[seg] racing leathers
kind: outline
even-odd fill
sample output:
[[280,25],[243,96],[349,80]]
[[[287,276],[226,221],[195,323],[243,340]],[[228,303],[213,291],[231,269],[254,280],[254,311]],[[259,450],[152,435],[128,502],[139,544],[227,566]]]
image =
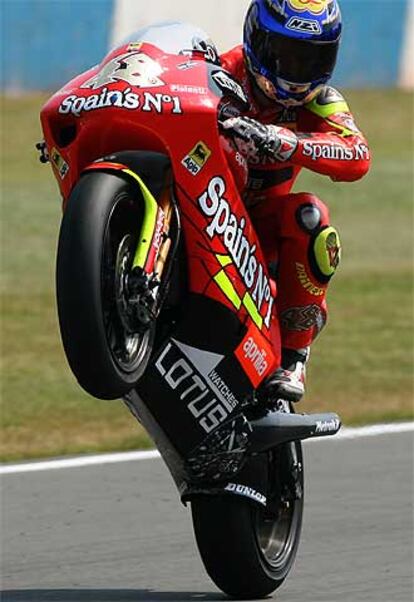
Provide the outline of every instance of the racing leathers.
[[[277,310],[281,332],[282,348],[289,350],[306,349],[327,322],[326,294],[328,285],[340,262],[341,246],[338,232],[330,224],[329,212],[325,204],[313,193],[292,193],[292,188],[302,168],[330,177],[334,181],[357,181],[368,172],[370,165],[370,153],[367,142],[355,123],[346,101],[334,88],[324,85],[310,102],[301,106],[284,107],[274,102],[265,108],[258,103],[245,67],[242,47],[238,46],[221,56],[222,67],[241,83],[250,101],[250,110],[244,115],[252,120],[236,119],[228,124],[237,148],[248,160],[248,179],[244,194],[244,199],[259,238],[272,275],[278,282]],[[253,130],[261,124],[276,126],[263,132]]]

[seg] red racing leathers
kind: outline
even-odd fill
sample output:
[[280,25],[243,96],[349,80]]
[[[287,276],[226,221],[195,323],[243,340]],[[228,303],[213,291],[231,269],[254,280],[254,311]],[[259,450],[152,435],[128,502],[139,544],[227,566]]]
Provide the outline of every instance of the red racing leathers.
[[322,201],[311,193],[290,193],[302,167],[326,175],[335,181],[354,181],[363,177],[370,168],[370,154],[366,139],[357,127],[344,98],[333,88],[325,85],[313,100],[304,106],[288,108],[275,104],[269,109],[260,108],[255,99],[244,63],[242,47],[238,46],[221,56],[222,67],[228,71],[242,84],[252,106],[246,115],[264,124],[274,124],[296,133],[297,140],[287,131],[286,141],[279,152],[281,160],[264,159],[256,160],[250,156],[249,175],[244,197],[273,276],[277,279],[279,292],[277,306],[282,338],[282,347],[290,349],[300,349],[308,346],[321,330],[327,320],[326,293],[329,282],[339,263],[341,250],[338,232],[330,225],[328,209]]

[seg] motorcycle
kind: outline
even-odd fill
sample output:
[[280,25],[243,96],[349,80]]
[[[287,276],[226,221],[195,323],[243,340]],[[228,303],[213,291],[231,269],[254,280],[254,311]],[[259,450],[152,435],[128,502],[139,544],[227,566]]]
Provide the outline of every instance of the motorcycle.
[[150,27],[114,49],[101,64],[73,79],[54,95],[40,111],[45,142],[39,145],[43,162],[50,161],[63,198],[63,217],[59,237],[56,274],[57,303],[62,341],[71,370],[82,388],[98,399],[122,399],[155,442],[174,479],[184,505],[190,503],[197,544],[208,574],[221,590],[233,597],[256,598],[267,596],[282,584],[292,567],[300,539],[304,496],[302,439],[337,434],[341,421],[336,414],[299,415],[282,399],[267,408],[260,404],[254,391],[280,363],[280,334],[274,306],[278,286],[270,276],[262,250],[240,193],[247,166],[240,155],[231,151],[219,123],[246,110],[248,101],[239,82],[221,68],[216,49],[202,31],[182,23]]

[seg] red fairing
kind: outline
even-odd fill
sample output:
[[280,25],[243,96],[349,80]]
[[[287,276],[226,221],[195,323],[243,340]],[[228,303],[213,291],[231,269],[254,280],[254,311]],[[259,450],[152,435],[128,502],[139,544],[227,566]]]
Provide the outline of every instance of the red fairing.
[[[160,152],[168,156],[171,163],[176,198],[179,204],[182,228],[187,254],[188,288],[191,293],[209,298],[223,305],[236,315],[241,325],[240,333],[246,331],[247,341],[263,360],[261,364],[241,352],[236,356],[251,383],[257,384],[279,364],[281,359],[279,325],[275,310],[277,293],[275,281],[270,277],[265,257],[241,195],[247,183],[248,167],[246,161],[220,134],[218,124],[218,107],[228,92],[224,82],[221,87],[212,79],[219,66],[207,68],[203,56],[172,55],[149,43],[131,43],[119,47],[104,59],[100,65],[74,79],[53,95],[43,108],[41,118],[46,143],[52,166],[64,200],[64,210],[81,175],[89,170],[129,171],[115,159],[118,152],[140,150]],[[162,231],[163,212],[159,209],[153,237],[153,247],[156,251]],[[150,253],[145,268],[149,273],[153,271],[154,253]]]
[[233,146],[229,139],[224,136],[220,136],[220,142],[235,181],[236,186],[240,193],[244,192],[248,181],[248,166],[247,161],[243,155]]

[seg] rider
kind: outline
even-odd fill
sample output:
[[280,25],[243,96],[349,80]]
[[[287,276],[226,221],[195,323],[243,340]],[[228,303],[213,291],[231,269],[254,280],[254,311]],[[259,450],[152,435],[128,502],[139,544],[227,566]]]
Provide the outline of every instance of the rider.
[[341,248],[338,232],[331,226],[327,206],[313,193],[291,193],[292,188],[300,171],[304,167],[337,181],[354,181],[363,177],[370,168],[370,155],[366,140],[356,124],[347,103],[341,94],[327,84],[334,70],[342,29],[341,15],[337,0],[252,0],[244,24],[244,43],[221,56],[222,66],[243,84],[251,104],[248,114],[226,120],[224,126],[239,151],[246,157],[249,167],[249,178],[245,194],[245,200],[268,261],[279,288],[277,307],[282,337],[282,365],[265,382],[260,392],[264,399],[273,399],[276,395],[296,402],[304,395],[305,369],[311,344],[326,323],[327,316],[326,295],[328,284],[340,262]]

